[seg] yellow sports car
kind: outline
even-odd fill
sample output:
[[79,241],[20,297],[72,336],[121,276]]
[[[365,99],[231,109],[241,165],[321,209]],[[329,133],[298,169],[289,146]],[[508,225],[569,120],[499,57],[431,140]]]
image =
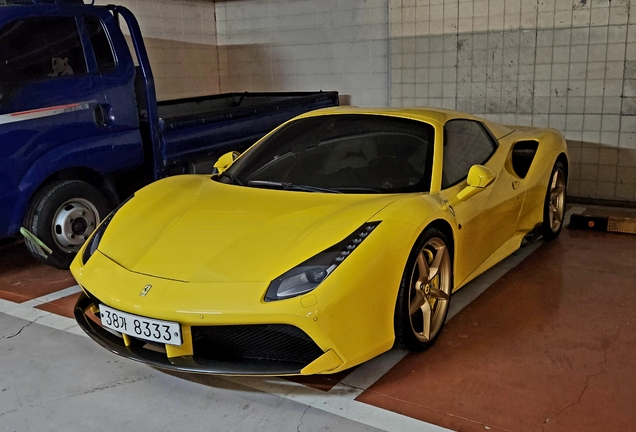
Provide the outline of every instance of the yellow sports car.
[[452,293],[538,235],[550,241],[559,235],[563,222],[568,168],[567,147],[561,134],[554,130],[501,125],[462,113],[437,109],[369,109],[342,107],[306,113],[280,126],[237,158],[238,154],[226,154],[217,161],[217,175],[185,175],[168,178],[147,186],[110,214],[81,249],[70,269],[84,291],[74,309],[77,322],[97,343],[119,355],[166,369],[215,374],[272,375],[334,373],[359,364],[395,346],[419,352],[434,343],[444,323]]

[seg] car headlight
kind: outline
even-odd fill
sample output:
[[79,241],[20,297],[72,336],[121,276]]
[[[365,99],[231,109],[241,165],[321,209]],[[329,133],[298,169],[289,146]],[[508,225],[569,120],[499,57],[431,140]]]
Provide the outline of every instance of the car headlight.
[[131,195],[131,196],[119,204],[101,223],[92,235],[87,242],[82,258],[83,263],[86,264],[87,262],[98,248],[100,242],[109,224],[118,210],[135,195]]
[[333,246],[323,251],[280,276],[271,282],[265,296],[265,301],[275,301],[295,297],[304,294],[313,290],[333,272],[368,236],[381,222],[366,223],[345,239]]

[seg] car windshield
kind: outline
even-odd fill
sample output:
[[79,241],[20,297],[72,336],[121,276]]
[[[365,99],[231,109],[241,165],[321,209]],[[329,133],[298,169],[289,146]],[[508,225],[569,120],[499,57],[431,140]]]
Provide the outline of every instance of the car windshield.
[[227,171],[219,177],[219,181],[247,186],[317,192],[352,193],[378,193],[427,192],[430,187],[432,164],[434,129],[429,123],[380,115],[324,115],[295,120],[286,125],[247,152]]

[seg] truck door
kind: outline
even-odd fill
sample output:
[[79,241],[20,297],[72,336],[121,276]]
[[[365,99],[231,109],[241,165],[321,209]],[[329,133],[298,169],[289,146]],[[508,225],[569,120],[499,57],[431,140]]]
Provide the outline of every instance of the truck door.
[[82,19],[85,25],[92,49],[97,70],[101,79],[105,103],[98,108],[98,112],[113,139],[121,146],[129,146],[129,161],[135,166],[139,166],[143,161],[143,151],[139,129],[139,117],[135,93],[135,67],[130,51],[117,22],[108,9],[94,9],[89,13],[82,15]]
[[48,165],[38,168],[38,175],[45,177],[55,171],[48,171],[74,165],[73,151],[60,148],[68,143],[83,142],[98,132],[99,128],[95,121],[94,110],[96,106],[105,102],[99,75],[91,74],[87,66],[86,55],[75,15],[52,12],[49,16],[14,17],[0,24],[0,133],[2,144],[0,148],[0,208],[5,209],[0,216],[0,234],[13,235],[19,227],[14,218],[27,204],[19,200],[26,200],[41,179],[33,179],[19,191],[19,187],[28,171],[37,161],[48,160]]

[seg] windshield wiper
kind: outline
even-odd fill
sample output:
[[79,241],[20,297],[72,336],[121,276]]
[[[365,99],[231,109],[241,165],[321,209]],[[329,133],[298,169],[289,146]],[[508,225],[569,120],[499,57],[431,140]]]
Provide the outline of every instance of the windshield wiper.
[[358,193],[362,194],[367,193],[373,193],[375,194],[388,193],[383,190],[375,188],[365,187],[340,187],[338,188],[334,188],[338,191],[345,193]]
[[236,184],[242,186],[244,186],[244,183],[235,176],[233,174],[229,173],[226,171],[225,171],[218,175],[218,178],[224,177],[228,178],[231,182],[232,184]]
[[287,182],[278,182],[263,180],[253,180],[248,182],[248,186],[265,187],[277,188],[284,190],[292,190],[310,192],[340,193],[340,191],[332,189],[311,186],[303,185],[298,185]]

